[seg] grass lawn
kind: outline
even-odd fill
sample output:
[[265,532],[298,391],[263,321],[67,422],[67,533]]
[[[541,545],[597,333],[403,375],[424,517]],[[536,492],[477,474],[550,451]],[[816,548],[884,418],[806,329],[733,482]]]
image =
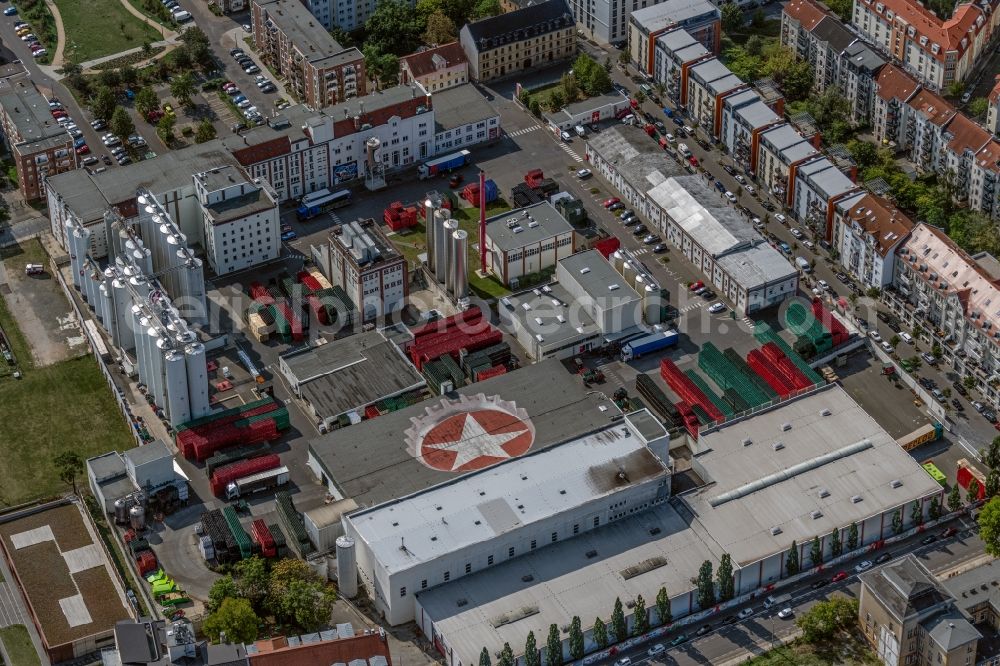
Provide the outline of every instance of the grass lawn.
[[[0,297],[0,321],[19,363],[23,378],[0,377],[0,441],[5,443],[0,449],[0,478],[5,479],[0,491],[0,504],[13,505],[37,498],[53,496],[69,489],[59,479],[51,463],[52,457],[65,450],[75,450],[83,459],[114,449],[131,448],[133,441],[95,360],[89,355],[36,369],[28,346],[4,300]],[[3,255],[9,270],[21,270],[26,260],[49,264],[37,240],[23,245],[24,252],[15,256]]]
[[748,666],[788,666],[792,664],[799,666],[827,666],[831,664],[839,664],[845,666],[877,666],[882,663],[857,631],[838,635],[838,640],[823,644],[813,645],[797,640],[785,646],[774,649],[747,662]]
[[118,0],[100,0],[96,3],[83,0],[55,0],[62,18],[66,35],[65,56],[68,61],[83,62],[142,46],[144,42],[155,42],[162,39],[161,33],[138,19],[127,11]]
[[0,638],[13,664],[20,666],[36,666],[41,664],[25,625],[13,625],[0,629]]

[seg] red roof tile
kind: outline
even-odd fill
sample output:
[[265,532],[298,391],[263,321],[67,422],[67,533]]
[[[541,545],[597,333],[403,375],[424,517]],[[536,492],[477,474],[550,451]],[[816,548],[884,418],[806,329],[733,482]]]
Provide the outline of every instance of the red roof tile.
[[939,96],[925,89],[922,89],[907,103],[913,108],[919,111],[933,123],[939,126],[944,126],[956,113],[955,108],[945,100]]
[[989,95],[989,101],[993,104],[1000,104],[1000,74],[996,74],[995,85]]
[[434,55],[441,56],[445,61],[448,68],[468,61],[460,43],[456,41],[438,47],[409,55],[401,58],[401,65],[405,64],[415,79],[434,72],[437,68],[434,62]]
[[390,666],[392,666],[388,645],[378,633],[311,643],[289,647],[286,638],[280,637],[258,641],[254,644],[258,652],[248,654],[251,666],[313,666],[340,663],[347,664],[356,659],[367,660],[376,655],[383,656]]
[[983,168],[994,172],[1000,174],[1000,143],[996,140],[992,140],[978,152],[975,157],[976,162]]
[[919,87],[916,81],[907,74],[892,64],[886,64],[879,72],[877,80],[877,92],[880,98],[887,101],[895,99],[905,103]]
[[947,126],[947,130],[953,137],[948,144],[949,149],[960,154],[967,150],[976,153],[990,142],[991,136],[987,131],[963,114],[957,114]]
[[[918,33],[917,37],[926,36],[928,40],[927,45],[922,48],[932,57],[943,62],[946,51],[957,51],[961,53],[972,45],[971,37],[965,48],[961,47],[961,40],[968,35],[969,30],[976,27],[977,19],[984,14],[979,7],[971,3],[963,4],[957,7],[948,21],[943,21],[927,8],[915,0],[878,0],[885,8],[886,12],[891,11],[894,15],[894,20],[913,27]],[[935,55],[931,50],[932,43],[937,43],[941,48]],[[868,5],[874,4],[874,0],[865,0]],[[988,20],[984,20],[983,27],[988,26]]]
[[852,205],[846,216],[860,226],[876,240],[877,250],[881,256],[885,256],[898,242],[900,238],[910,233],[914,226],[912,221],[885,199],[869,193]]
[[792,0],[785,5],[783,12],[796,19],[805,30],[810,31],[824,18],[829,15],[828,11],[817,3],[812,0]]

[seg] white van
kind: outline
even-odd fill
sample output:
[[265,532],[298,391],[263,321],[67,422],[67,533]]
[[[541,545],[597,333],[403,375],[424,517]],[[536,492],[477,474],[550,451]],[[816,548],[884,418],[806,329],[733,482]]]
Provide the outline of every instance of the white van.
[[804,273],[810,273],[812,269],[809,261],[804,258],[800,256],[796,256],[794,261],[799,270],[800,270]]
[[690,150],[686,144],[682,143],[677,145],[677,150],[679,154],[688,159],[692,154]]
[[586,132],[584,127],[581,125],[575,125],[574,130],[578,137],[583,138],[586,136]]
[[903,331],[898,334],[902,340],[908,344],[914,344],[914,340],[911,334]]

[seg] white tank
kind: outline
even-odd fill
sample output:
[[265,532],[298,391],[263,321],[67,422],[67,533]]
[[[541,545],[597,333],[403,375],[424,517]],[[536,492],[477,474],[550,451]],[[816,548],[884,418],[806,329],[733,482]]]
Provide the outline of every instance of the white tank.
[[123,525],[128,521],[128,507],[124,498],[120,498],[114,501],[114,519],[116,524]]
[[156,404],[161,407],[165,407],[165,391],[163,357],[169,347],[169,343],[162,337],[156,329],[151,327],[147,332],[153,343],[150,352],[150,371],[149,375],[150,379],[149,385]]
[[184,278],[186,285],[184,293],[184,299],[187,303],[184,309],[189,322],[193,324],[204,324],[207,320],[207,305],[203,261],[199,258],[193,256],[188,259],[186,268],[177,272]]
[[450,273],[452,276],[452,294],[458,300],[468,298],[468,277],[467,268],[468,246],[468,233],[464,230],[460,229],[453,232],[452,237],[452,246],[453,266]]
[[114,312],[114,306],[112,293],[108,289],[106,284],[100,284],[99,289],[100,297],[95,305],[95,313],[98,319],[104,326],[107,331],[112,334],[112,341],[117,345],[116,335],[112,329],[116,319],[110,314]]
[[611,260],[612,265],[616,271],[622,274],[624,269],[625,260],[624,256],[620,250],[616,250],[612,255]]
[[199,342],[193,342],[185,347],[187,380],[191,414],[191,418],[198,418],[208,414],[212,409],[209,401],[206,351],[204,345]]
[[148,349],[149,337],[145,334],[149,324],[148,320],[144,316],[141,308],[137,305],[132,305],[132,323],[136,349],[135,353],[137,370],[139,382],[148,385],[148,372],[150,365],[148,358]]
[[651,285],[646,285],[641,293],[642,295],[643,317],[647,324],[653,325],[661,323],[661,305],[660,290]]
[[630,285],[630,286],[634,284],[636,271],[629,261],[625,261],[622,266],[621,272],[623,276],[626,283]]
[[354,539],[345,535],[337,538],[335,543],[338,590],[341,596],[350,599],[356,597],[358,592],[357,581],[357,565]]
[[643,292],[646,285],[645,278],[641,275],[637,274],[633,283],[633,288],[641,295]]
[[440,277],[440,282],[444,285],[447,290],[450,285],[451,279],[449,276],[454,272],[454,261],[452,236],[454,232],[458,230],[458,221],[451,219],[444,221],[442,243],[444,246],[444,262],[438,266],[441,270],[437,273]]
[[137,532],[142,532],[145,528],[145,510],[142,505],[134,505],[129,511],[129,523],[131,528]]
[[168,414],[169,422],[173,424],[180,424],[191,420],[191,415],[189,397],[185,354],[181,350],[173,349],[167,352],[164,357],[166,390],[166,407]]
[[129,348],[127,341],[128,336],[123,333],[129,324],[130,309],[132,302],[131,295],[124,282],[121,278],[116,278],[112,283],[114,316],[109,318],[113,325],[107,327],[112,336],[114,344],[124,348]]
[[435,211],[434,222],[435,259],[434,270],[435,280],[439,283],[444,284],[447,279],[447,248],[448,244],[447,240],[450,232],[446,229],[446,225],[450,217],[450,212],[446,209],[438,209]]

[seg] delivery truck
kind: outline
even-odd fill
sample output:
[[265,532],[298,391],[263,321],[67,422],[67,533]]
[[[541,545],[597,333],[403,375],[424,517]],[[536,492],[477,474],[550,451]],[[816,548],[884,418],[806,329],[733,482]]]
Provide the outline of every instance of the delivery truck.
[[470,153],[468,150],[462,150],[454,153],[430,160],[418,166],[419,179],[424,179],[459,168],[467,164]]
[[286,465],[238,479],[228,484],[226,488],[226,496],[228,500],[232,500],[247,496],[255,493],[285,485],[289,479],[289,471]]
[[660,331],[629,341],[622,346],[622,350],[621,357],[623,361],[629,361],[650,353],[668,348],[677,344],[679,336],[677,332],[673,330]]

